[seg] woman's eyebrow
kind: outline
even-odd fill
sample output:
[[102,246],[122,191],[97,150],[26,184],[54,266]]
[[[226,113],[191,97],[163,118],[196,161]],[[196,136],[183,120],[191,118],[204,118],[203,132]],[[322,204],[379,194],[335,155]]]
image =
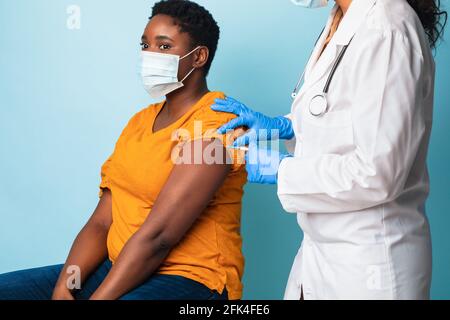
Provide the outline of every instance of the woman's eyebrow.
[[[164,35],[160,35],[156,37],[156,40],[166,40],[171,41],[173,42],[174,40],[168,36]],[[141,38],[141,39],[143,42],[148,40],[146,36],[144,34]]]
[[166,40],[173,41],[173,39],[168,36],[164,35],[159,35],[155,38],[158,40]]

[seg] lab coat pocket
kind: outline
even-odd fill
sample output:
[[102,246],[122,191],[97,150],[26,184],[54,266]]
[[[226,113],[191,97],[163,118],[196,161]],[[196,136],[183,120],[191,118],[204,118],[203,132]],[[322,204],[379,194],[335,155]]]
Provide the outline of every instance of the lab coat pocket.
[[309,112],[304,112],[301,118],[301,124],[300,129],[302,133],[303,141],[303,146],[302,155],[305,157],[311,157],[326,154],[344,154],[354,149],[354,139],[351,112],[346,110],[329,112],[319,117],[314,116]]

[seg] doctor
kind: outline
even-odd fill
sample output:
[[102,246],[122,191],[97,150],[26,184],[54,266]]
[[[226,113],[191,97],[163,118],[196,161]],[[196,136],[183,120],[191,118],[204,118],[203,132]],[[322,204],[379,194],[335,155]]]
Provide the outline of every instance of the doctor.
[[[428,299],[431,279],[431,246],[429,226],[425,211],[425,203],[430,189],[426,161],[432,121],[435,69],[431,50],[435,45],[442,31],[441,16],[446,18],[446,13],[439,10],[439,2],[432,0],[336,0],[336,5],[306,67],[303,86],[299,83],[293,95],[292,113],[287,117],[271,118],[252,110],[234,99],[218,100],[212,108],[217,111],[234,113],[240,116],[220,129],[220,133],[242,126],[250,128],[249,133],[237,140],[234,147],[249,145],[247,168],[250,182],[259,183],[278,184],[278,196],[285,210],[297,214],[299,224],[304,233],[304,238],[294,262],[285,293],[285,299]],[[256,139],[287,139],[290,154],[259,148]],[[311,7],[326,6],[326,0],[296,0],[296,4]],[[272,130],[270,135],[259,134]]]

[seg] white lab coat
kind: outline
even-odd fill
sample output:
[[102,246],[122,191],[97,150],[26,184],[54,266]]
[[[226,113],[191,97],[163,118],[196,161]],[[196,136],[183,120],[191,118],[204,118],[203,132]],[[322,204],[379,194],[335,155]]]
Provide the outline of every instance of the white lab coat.
[[[417,16],[406,0],[354,0],[337,31],[321,57],[317,59],[329,30],[336,7],[331,14],[325,31],[317,44],[306,70],[305,82],[293,104],[291,116],[297,138],[287,144],[295,155],[282,161],[279,171],[278,196],[285,210],[297,214],[297,220],[304,233],[304,239],[294,262],[285,293],[285,299],[299,299],[303,288],[304,299],[428,299],[431,279],[431,244],[428,220],[425,214],[425,204],[429,191],[429,182],[426,160],[431,128],[434,90],[434,62],[425,33]],[[309,103],[314,95],[321,93],[334,61],[342,48],[354,37],[332,81],[328,96],[329,110],[323,117],[313,117],[309,111]]]

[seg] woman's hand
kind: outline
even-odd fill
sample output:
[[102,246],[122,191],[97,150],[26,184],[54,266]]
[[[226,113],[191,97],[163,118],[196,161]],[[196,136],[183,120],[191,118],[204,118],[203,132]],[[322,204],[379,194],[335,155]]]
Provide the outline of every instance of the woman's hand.
[[66,286],[62,285],[57,285],[55,288],[55,289],[52,296],[52,300],[70,301],[75,299],[71,292],[70,291]]
[[295,135],[293,129],[291,120],[282,116],[274,118],[266,116],[261,113],[252,110],[237,100],[227,97],[225,100],[221,99],[216,99],[215,104],[210,108],[214,111],[232,113],[237,115],[238,117],[222,127],[218,130],[219,134],[225,134],[227,131],[242,127],[246,127],[250,130],[234,142],[233,147],[241,147],[250,144],[251,141],[259,141],[281,139],[292,139]]

